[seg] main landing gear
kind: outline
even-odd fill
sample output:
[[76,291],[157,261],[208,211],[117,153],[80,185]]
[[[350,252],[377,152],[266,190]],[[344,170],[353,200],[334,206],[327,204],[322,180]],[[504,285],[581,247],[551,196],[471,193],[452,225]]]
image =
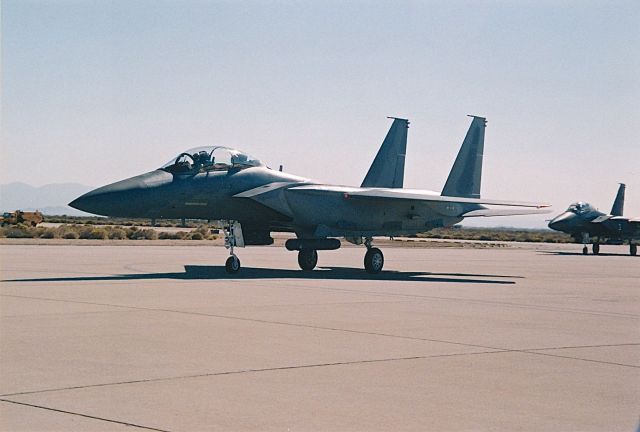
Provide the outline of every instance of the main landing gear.
[[598,255],[600,251],[600,243],[599,245],[600,238],[598,237],[591,239],[588,233],[582,233],[582,241],[583,245],[582,254],[584,255],[588,255],[588,245],[593,239],[592,250],[592,251],[594,255]]
[[234,247],[244,247],[244,240],[240,223],[233,221],[229,221],[229,223],[224,226],[225,246],[229,251],[230,255],[225,263],[225,269],[228,274],[235,274],[240,270],[241,264],[239,259],[234,252]]
[[305,271],[309,271],[313,270],[316,266],[318,261],[318,252],[314,249],[302,249],[298,251],[298,263],[301,269]]
[[630,255],[632,256],[636,256],[637,254],[638,245],[630,242]]
[[[595,242],[594,242],[592,246],[592,251],[594,255],[598,255],[600,251],[600,247],[599,243]],[[582,254],[584,255],[588,255],[588,249],[587,245],[584,245],[582,250]]]
[[371,274],[376,274],[382,271],[384,264],[384,258],[383,254],[381,250],[372,246],[372,238],[366,238],[364,242],[365,246],[367,247],[367,251],[364,258],[364,266],[366,271]]
[[[305,271],[311,271],[316,267],[318,260],[318,250],[334,250],[339,249],[341,245],[340,240],[333,238],[322,238],[318,239],[300,238],[295,239],[290,239],[285,242],[285,247],[291,251],[298,251],[298,263],[301,269]],[[359,246],[364,243],[367,249],[364,259],[364,265],[365,269],[368,273],[375,274],[381,272],[384,265],[384,257],[382,252],[378,248],[372,247],[372,238],[352,237],[347,237],[346,240]]]

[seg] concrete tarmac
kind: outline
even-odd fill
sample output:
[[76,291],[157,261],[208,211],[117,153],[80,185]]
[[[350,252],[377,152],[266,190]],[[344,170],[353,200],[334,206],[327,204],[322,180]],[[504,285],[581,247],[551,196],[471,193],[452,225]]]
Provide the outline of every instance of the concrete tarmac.
[[603,246],[601,256],[581,256],[579,244],[486,249],[460,248],[385,248],[385,273],[373,276],[362,271],[363,247],[320,253],[319,269],[310,273],[298,270],[295,254],[276,247],[238,249],[243,268],[237,277],[228,277],[223,266],[227,253],[222,247],[152,246],[1,245],[0,250],[0,430],[152,430],[175,431],[219,430],[368,431],[377,430],[632,431],[639,426],[640,400],[640,257],[628,257],[628,247]]

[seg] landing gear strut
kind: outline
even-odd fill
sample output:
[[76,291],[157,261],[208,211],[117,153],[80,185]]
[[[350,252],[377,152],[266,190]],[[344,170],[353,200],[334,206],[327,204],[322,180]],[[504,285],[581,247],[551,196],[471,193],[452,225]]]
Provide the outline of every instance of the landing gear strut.
[[301,269],[307,271],[313,270],[317,264],[318,259],[318,255],[316,249],[301,249],[298,253],[298,262]]
[[366,238],[364,243],[367,248],[367,251],[364,258],[364,265],[365,269],[368,273],[375,274],[380,273],[384,265],[384,258],[383,254],[381,250],[372,246],[372,238]]
[[244,240],[240,223],[233,221],[229,221],[228,225],[224,225],[225,248],[229,249],[230,255],[225,263],[225,269],[228,274],[235,274],[241,269],[241,264],[239,259],[234,252],[234,247],[244,247]]
[[588,233],[582,233],[582,241],[583,245],[582,254],[584,255],[588,255],[588,246],[587,246],[590,242],[590,238]]

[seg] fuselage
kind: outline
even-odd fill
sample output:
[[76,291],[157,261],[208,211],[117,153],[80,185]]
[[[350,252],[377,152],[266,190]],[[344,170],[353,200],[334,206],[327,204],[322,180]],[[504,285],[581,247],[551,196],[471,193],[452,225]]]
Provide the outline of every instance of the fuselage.
[[[458,208],[452,210],[450,205],[436,203],[388,207],[374,200],[351,200],[342,193],[328,194],[319,200],[311,194],[286,192],[289,188],[307,184],[320,184],[309,179],[274,170],[264,166],[214,171],[174,173],[159,169],[96,189],[80,197],[71,203],[73,207],[95,214],[114,217],[145,218],[157,219],[168,218],[174,219],[187,218],[211,220],[235,220],[250,228],[264,230],[296,231],[314,237],[361,235],[396,235],[427,231],[432,228],[454,224],[460,221]],[[235,196],[249,190],[258,190],[267,205],[253,199]]]

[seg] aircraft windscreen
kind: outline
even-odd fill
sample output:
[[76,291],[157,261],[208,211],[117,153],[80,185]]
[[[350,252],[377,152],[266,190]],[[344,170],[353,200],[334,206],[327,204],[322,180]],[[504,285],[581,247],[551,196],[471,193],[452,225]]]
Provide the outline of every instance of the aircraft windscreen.
[[567,210],[567,211],[572,212],[578,214],[582,214],[587,213],[593,210],[592,206],[590,204],[582,202],[578,202],[571,204]]
[[208,171],[226,171],[230,169],[241,169],[259,166],[265,166],[261,161],[241,151],[224,147],[196,147],[183,152],[160,168],[164,170],[173,173],[194,173]]

